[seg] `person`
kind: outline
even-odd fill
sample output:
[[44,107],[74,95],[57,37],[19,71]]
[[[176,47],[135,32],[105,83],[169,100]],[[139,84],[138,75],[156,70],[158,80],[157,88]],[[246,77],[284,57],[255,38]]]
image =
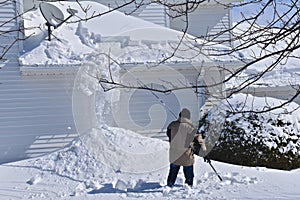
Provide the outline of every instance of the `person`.
[[167,180],[167,186],[172,187],[174,186],[179,171],[181,166],[183,166],[183,170],[185,178],[185,182],[188,186],[193,187],[194,171],[193,167],[194,163],[194,157],[191,144],[195,138],[201,146],[202,150],[206,150],[204,142],[201,135],[197,131],[194,127],[190,118],[190,111],[185,108],[179,113],[179,117],[177,120],[170,123],[167,128],[167,135],[169,139],[170,146],[169,153],[169,157],[170,165],[169,172]]

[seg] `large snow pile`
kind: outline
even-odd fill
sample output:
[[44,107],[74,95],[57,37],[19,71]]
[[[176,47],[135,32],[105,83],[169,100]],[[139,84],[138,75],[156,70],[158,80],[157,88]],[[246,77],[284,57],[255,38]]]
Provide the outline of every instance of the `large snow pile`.
[[[35,160],[30,161],[30,165],[42,171],[49,171],[60,176],[65,177],[71,180],[75,180],[78,184],[71,195],[79,195],[85,193],[99,193],[107,187],[108,191],[110,187],[111,192],[125,192],[129,189],[133,190],[136,189],[146,182],[156,182],[156,187],[161,187],[164,183],[165,178],[161,171],[154,172],[147,174],[125,173],[119,170],[110,167],[96,159],[92,156],[80,139],[77,139],[68,147],[62,150]],[[29,183],[34,184],[37,180],[34,176]],[[119,161],[123,160],[123,158],[119,156]],[[136,143],[137,146],[140,143]]]
[[[223,199],[240,196],[239,190],[245,190],[250,187],[255,187],[262,180],[255,174],[265,170],[252,168],[245,170],[239,167],[227,165],[215,162],[214,165],[219,171],[223,179],[223,183],[219,181],[216,175],[207,164],[197,157],[195,167],[195,184],[193,189],[184,186],[184,174],[180,171],[174,188],[165,187],[168,167],[155,171],[144,173],[132,173],[119,171],[118,169],[111,168],[100,162],[92,156],[79,139],[73,142],[69,147],[40,158],[30,160],[16,163],[12,163],[6,166],[0,166],[0,173],[2,180],[13,180],[12,176],[5,177],[1,172],[14,173],[17,177],[17,181],[11,181],[12,185],[0,183],[1,188],[12,188],[2,192],[3,197],[13,199],[119,199],[218,199]],[[127,158],[119,157],[121,161]],[[140,163],[146,166],[147,163]],[[152,148],[157,147],[154,144]]]
[[228,100],[227,114],[225,123],[219,139],[216,146],[210,154],[210,156],[218,160],[238,164],[252,166],[264,166],[272,168],[289,169],[299,168],[300,147],[299,120],[300,113],[299,106],[295,103],[290,103],[280,108],[265,112],[268,109],[281,105],[286,102],[271,98],[254,97],[250,95],[246,95],[238,94]]

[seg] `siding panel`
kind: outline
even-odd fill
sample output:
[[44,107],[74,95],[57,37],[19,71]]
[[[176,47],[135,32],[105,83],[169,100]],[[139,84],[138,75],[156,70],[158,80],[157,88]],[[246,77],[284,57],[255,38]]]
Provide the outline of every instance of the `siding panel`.
[[[74,79],[74,75],[40,76],[25,76],[21,75],[20,68],[18,64],[19,48],[17,43],[4,55],[4,59],[8,59],[8,63],[0,71],[0,163],[15,161],[45,154],[56,150],[65,146],[77,136],[73,120],[72,111],[72,90]],[[2,24],[1,30],[17,30],[17,20],[13,19],[16,14],[16,8],[15,3],[11,1],[4,6],[0,7],[0,25]],[[4,52],[18,37],[19,32],[15,31],[8,34],[1,35],[0,40],[1,48],[0,54]],[[9,24],[4,22],[10,20]]]
[[[136,9],[136,4],[132,3],[119,9],[118,10],[125,13],[138,18],[163,26],[168,27],[168,17],[164,6],[157,4],[153,3],[149,5],[146,5],[150,2],[147,0],[142,3],[146,4],[142,6],[138,9]],[[107,0],[95,0],[98,2],[102,4],[111,8],[116,8],[120,5],[124,5],[124,2],[130,2],[127,0],[113,0],[115,1]]]
[[[224,39],[228,40],[230,37],[229,33],[223,34],[217,37],[209,37],[209,35],[214,35],[219,33],[230,28],[231,24],[230,17],[230,9],[226,9],[221,6],[216,5],[214,6],[205,6],[197,8],[194,12],[189,14],[188,23],[188,33],[195,36],[200,37],[208,37],[208,39],[218,42]],[[185,29],[186,25],[186,21],[185,17],[180,17],[176,18],[170,18],[170,28],[181,31]],[[170,12],[171,16],[177,15],[174,13]],[[230,45],[229,42],[225,45]]]

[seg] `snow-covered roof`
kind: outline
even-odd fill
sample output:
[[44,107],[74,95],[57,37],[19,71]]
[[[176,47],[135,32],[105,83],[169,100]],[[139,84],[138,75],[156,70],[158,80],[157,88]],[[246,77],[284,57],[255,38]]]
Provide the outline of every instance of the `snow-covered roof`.
[[[64,12],[65,17],[69,15],[66,10],[70,7],[79,11],[76,17],[71,18],[68,23],[63,25],[52,32],[59,40],[54,39],[50,42],[46,40],[47,34],[44,25],[45,22],[39,10],[27,13],[24,18],[25,18],[26,36],[34,34],[25,44],[25,52],[20,58],[21,65],[26,66],[35,66],[68,65],[79,65],[84,60],[84,55],[92,52],[103,46],[107,45],[106,38],[116,38],[131,30],[136,30],[130,37],[131,44],[137,40],[157,43],[157,41],[179,41],[181,33],[177,31],[148,22],[131,16],[127,16],[117,11],[110,12],[104,15],[100,14],[109,11],[107,7],[95,2],[87,1],[82,1],[81,6],[89,8],[88,12],[84,13],[78,3],[74,2],[68,2],[52,3]],[[234,57],[224,57],[221,58],[211,57],[212,61],[232,63],[238,60]],[[79,18],[88,18],[98,14],[102,16],[85,21],[78,22]],[[227,49],[229,48],[221,45],[215,45],[214,48],[223,49]],[[29,27],[38,27],[42,25],[42,32],[38,29],[32,29]],[[151,30],[156,29],[157,32],[152,31],[151,35],[147,35],[147,30]],[[122,42],[123,38],[118,42]]]

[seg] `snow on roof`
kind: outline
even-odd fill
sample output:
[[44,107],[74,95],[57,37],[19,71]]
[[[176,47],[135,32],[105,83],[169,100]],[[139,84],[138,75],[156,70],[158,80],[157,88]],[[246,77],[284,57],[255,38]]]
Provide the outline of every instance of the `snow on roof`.
[[[112,39],[132,30],[137,30],[131,33],[130,38],[131,45],[138,40],[150,43],[157,43],[157,41],[162,41],[179,40],[182,33],[177,31],[148,22],[131,16],[127,16],[121,12],[115,11],[104,14],[109,11],[109,8],[101,4],[89,1],[82,1],[80,6],[77,2],[69,2],[51,3],[63,11],[66,18],[69,15],[66,8],[72,8],[79,11],[77,16],[73,17],[65,24],[52,32],[57,37],[50,42],[46,40],[47,36],[47,31],[45,26],[45,22],[39,10],[32,12],[26,13],[25,18],[26,36],[32,35],[25,44],[24,53],[19,59],[21,64],[25,66],[78,65],[83,62],[84,55],[103,47],[99,44],[108,38]],[[236,56],[225,56],[221,57],[215,56],[209,57],[214,61],[237,61]],[[228,50],[228,48],[222,45],[213,45],[220,50]],[[80,18],[92,18],[90,20],[78,22]],[[86,14],[82,8],[90,8]],[[147,31],[156,29],[157,31],[151,31],[151,36]],[[30,27],[41,27],[42,30],[35,28]],[[94,16],[99,14],[101,16],[93,18]],[[195,46],[199,41],[198,39]]]
[[[59,67],[67,65],[80,65],[84,60],[85,55],[97,51],[97,49],[109,46],[106,40],[118,40],[119,36],[127,32],[134,30],[131,34],[128,49],[137,48],[131,46],[135,43],[139,45],[136,40],[143,40],[144,45],[148,45],[149,49],[158,44],[154,44],[160,41],[160,45],[159,49],[167,49],[161,46],[162,43],[180,36],[182,33],[131,16],[127,16],[121,12],[115,11],[87,21],[75,22],[79,20],[75,16],[65,24],[52,32],[59,39],[53,39],[51,42],[47,41],[47,31],[45,26],[45,22],[39,10],[27,13],[24,17],[25,26],[26,28],[25,32],[26,36],[33,34],[29,39],[25,41],[24,54],[19,57],[20,64],[24,66],[54,66]],[[261,85],[276,86],[281,85],[296,84],[299,79],[298,58],[290,58],[287,62],[281,63],[273,70],[264,75],[263,79],[257,81],[257,85]],[[236,67],[242,66],[240,60],[251,58],[255,52],[260,52],[260,48],[255,46],[236,53],[232,55],[222,56],[218,56],[219,53],[230,51],[230,47],[216,44],[211,44],[199,48],[209,54],[217,54],[209,57],[213,63]],[[78,16],[88,18],[92,15],[107,12],[108,8],[98,3],[87,1],[82,1],[81,4],[84,8],[90,8],[86,16],[77,2],[68,2],[52,3],[64,12],[65,17],[69,15],[66,10],[70,7],[79,10]],[[273,59],[264,59],[264,60],[247,68],[238,78],[239,80],[258,73],[272,63]],[[200,40],[195,40],[194,46],[200,45],[204,42]],[[128,62],[137,63],[136,57],[133,59],[127,59]],[[234,79],[230,84],[236,85],[238,80]],[[170,61],[182,62],[182,59],[174,59]],[[106,44],[99,45],[99,41],[106,41]],[[166,50],[165,55],[173,53]],[[148,56],[148,60],[143,62],[153,61]],[[151,34],[146,32],[151,29]],[[42,30],[33,27],[41,27]],[[155,29],[159,30],[156,32],[152,31]],[[152,55],[155,51],[148,53]]]
[[[295,49],[290,56],[285,58],[280,62],[272,69],[265,73],[263,77],[256,81],[252,86],[259,87],[281,86],[294,85],[298,85],[300,77],[299,60],[298,56],[300,52],[300,49]],[[263,44],[259,44],[253,45],[242,50],[240,52],[244,57],[250,60],[256,60],[257,58],[265,56],[267,53],[282,50],[287,47],[289,43],[294,37],[292,34],[282,40],[278,40],[275,44],[271,44],[265,49]],[[254,76],[262,72],[272,65],[278,59],[279,55],[274,55],[267,58],[261,60],[253,64],[245,69],[242,74],[232,81],[229,85],[237,85],[250,78],[248,77]],[[274,36],[271,34],[266,34],[264,35],[259,31],[255,31],[255,29],[260,29],[263,27],[258,27],[253,26],[251,29],[252,34],[246,37],[259,38],[261,39]],[[234,30],[236,35],[240,35],[244,32],[249,29],[249,23],[242,23],[237,26]],[[250,39],[244,37],[241,42],[236,41],[234,45],[237,46]],[[279,29],[274,29],[268,31],[276,33]],[[255,33],[256,32],[257,36],[256,37]]]

